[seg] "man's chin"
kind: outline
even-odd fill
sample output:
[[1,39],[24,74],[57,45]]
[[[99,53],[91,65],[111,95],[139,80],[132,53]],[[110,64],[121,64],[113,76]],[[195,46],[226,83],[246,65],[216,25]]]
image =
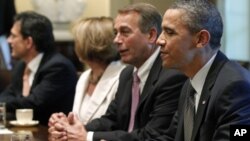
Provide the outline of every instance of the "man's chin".
[[169,69],[174,67],[169,63],[164,61],[163,60],[162,65],[164,68],[168,68]]
[[126,64],[129,64],[131,62],[129,58],[125,57],[121,57],[121,61]]
[[122,63],[127,64],[131,64],[129,62],[125,60],[121,60]]
[[17,56],[12,54],[12,58],[16,60],[20,60],[21,58]]

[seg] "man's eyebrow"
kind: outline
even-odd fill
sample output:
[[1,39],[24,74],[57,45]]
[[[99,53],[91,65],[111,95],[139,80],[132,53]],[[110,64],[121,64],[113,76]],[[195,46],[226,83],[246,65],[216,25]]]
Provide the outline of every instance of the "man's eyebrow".
[[173,29],[167,26],[162,26],[162,29],[165,30],[173,30]]

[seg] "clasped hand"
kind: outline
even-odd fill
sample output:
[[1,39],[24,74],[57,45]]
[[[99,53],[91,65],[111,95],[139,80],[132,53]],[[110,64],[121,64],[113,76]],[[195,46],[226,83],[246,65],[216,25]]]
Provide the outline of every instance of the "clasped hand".
[[61,113],[56,113],[52,114],[49,120],[48,127],[49,125],[48,133],[49,131],[49,141],[86,141],[87,135],[87,134],[86,130],[84,126],[80,121],[78,117],[78,116],[71,112],[70,112],[67,117],[65,114]]

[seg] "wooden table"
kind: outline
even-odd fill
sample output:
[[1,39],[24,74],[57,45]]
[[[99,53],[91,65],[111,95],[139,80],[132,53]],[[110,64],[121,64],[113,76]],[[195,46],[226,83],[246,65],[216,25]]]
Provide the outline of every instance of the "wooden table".
[[[47,141],[48,139],[48,127],[43,125],[36,125],[38,126],[26,127],[21,127],[7,126],[7,128],[15,133],[23,133],[28,134],[32,136],[33,136],[33,141]],[[4,135],[0,135],[0,141],[10,141],[11,137],[11,134],[8,134]]]

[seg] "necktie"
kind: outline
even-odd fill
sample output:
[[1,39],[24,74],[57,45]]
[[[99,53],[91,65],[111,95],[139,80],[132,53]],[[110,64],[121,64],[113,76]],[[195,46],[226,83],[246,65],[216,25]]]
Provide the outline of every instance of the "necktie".
[[137,70],[133,75],[133,79],[132,92],[132,97],[131,112],[129,125],[128,132],[131,132],[132,131],[134,127],[134,123],[135,115],[139,101],[140,94],[140,90],[139,83],[140,85],[140,80],[137,74]]
[[28,96],[30,91],[29,76],[31,72],[31,71],[27,66],[24,71],[23,78],[23,86],[22,93],[24,97],[27,97]]
[[195,96],[194,98],[195,93],[196,93],[194,88],[190,85],[187,93],[186,104],[184,110],[185,110],[184,113],[184,129],[185,141],[191,141],[192,133],[194,124],[195,110]]

